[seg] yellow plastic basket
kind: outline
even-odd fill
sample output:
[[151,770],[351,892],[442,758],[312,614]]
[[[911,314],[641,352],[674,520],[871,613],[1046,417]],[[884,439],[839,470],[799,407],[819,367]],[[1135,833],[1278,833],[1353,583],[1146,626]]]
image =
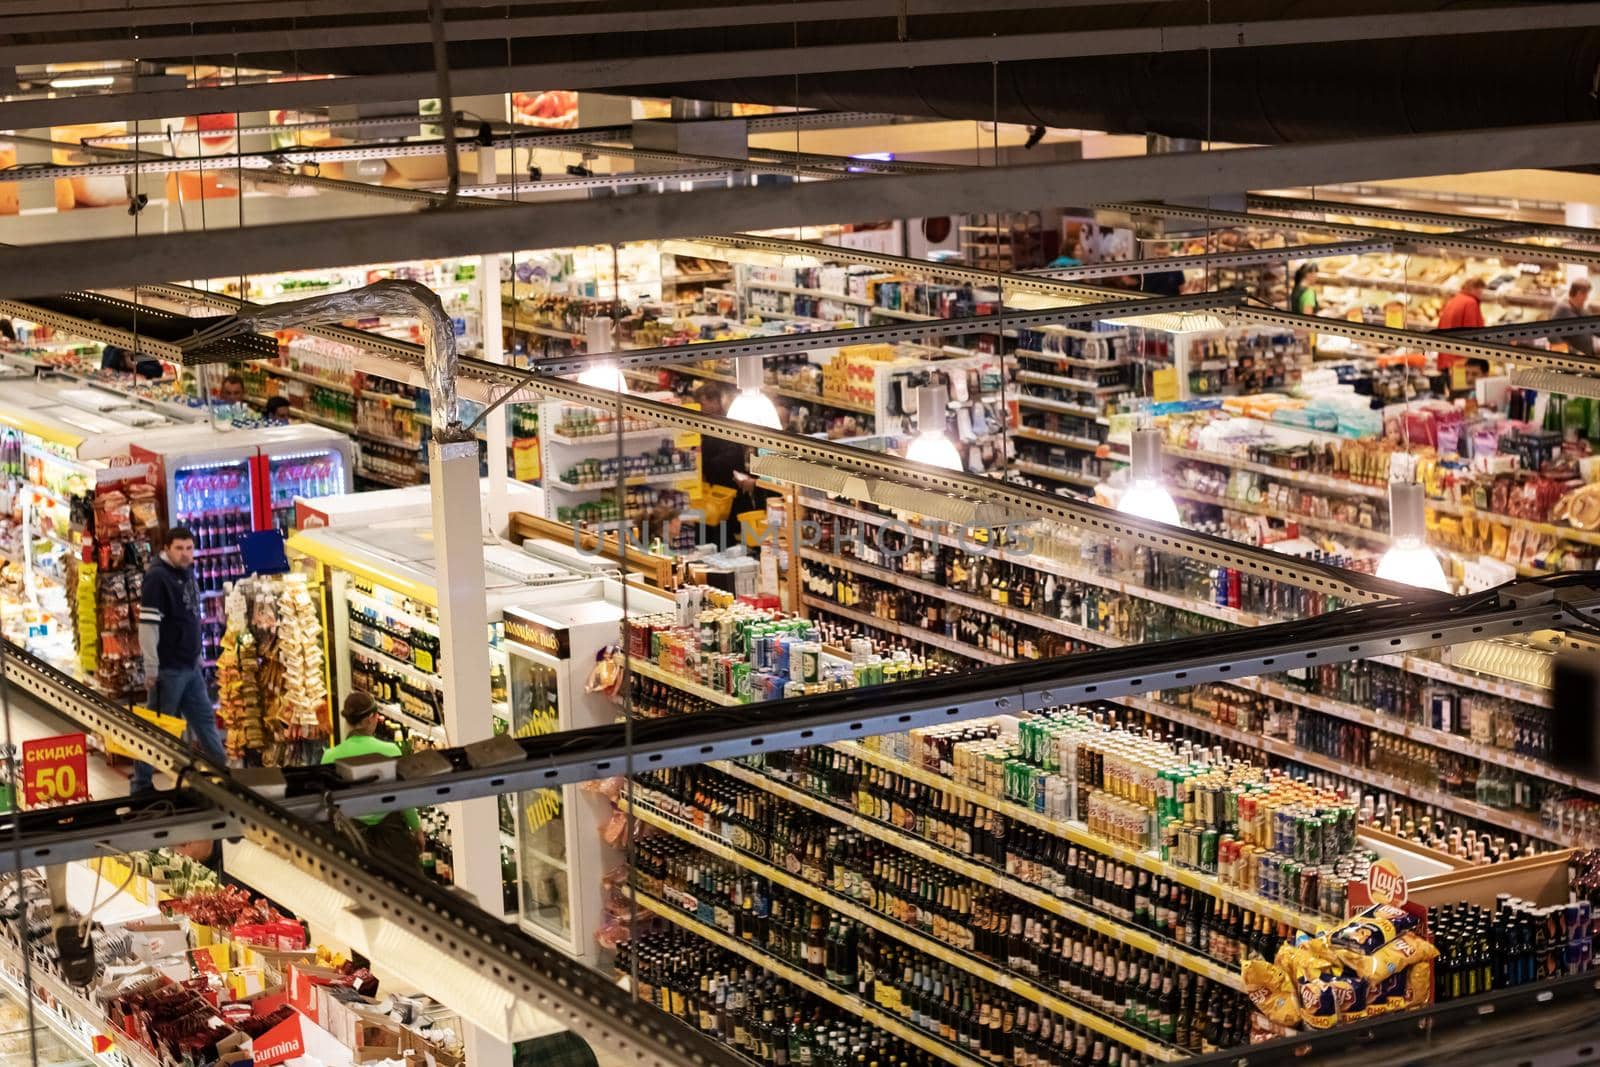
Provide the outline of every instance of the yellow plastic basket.
[[707,525],[719,525],[728,518],[737,493],[733,488],[716,485],[706,485],[701,505]]
[[[186,726],[185,720],[179,716],[167,716],[145,706],[135,704],[132,709],[133,713],[140,718],[155,725],[166,733],[175,736],[181,736]],[[108,755],[136,758],[134,753],[117,744],[110,736],[104,738]]]

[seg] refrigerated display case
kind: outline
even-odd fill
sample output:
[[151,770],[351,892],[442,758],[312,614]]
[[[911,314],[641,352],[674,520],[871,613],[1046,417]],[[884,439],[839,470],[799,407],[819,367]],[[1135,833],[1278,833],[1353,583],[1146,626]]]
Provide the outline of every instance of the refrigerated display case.
[[[617,645],[624,613],[622,585],[613,579],[601,578],[549,589],[504,612],[504,646],[509,658],[509,693],[512,734],[523,737],[610,723],[619,711],[610,693],[591,689],[588,677],[598,661]],[[620,854],[602,840],[602,831],[613,809],[604,795],[575,786],[519,792],[511,809],[513,849],[517,865],[518,921],[524,928],[593,965],[599,960],[593,934],[603,918],[603,873],[620,860]],[[672,599],[631,586],[626,593],[628,612],[645,614],[672,609]]]

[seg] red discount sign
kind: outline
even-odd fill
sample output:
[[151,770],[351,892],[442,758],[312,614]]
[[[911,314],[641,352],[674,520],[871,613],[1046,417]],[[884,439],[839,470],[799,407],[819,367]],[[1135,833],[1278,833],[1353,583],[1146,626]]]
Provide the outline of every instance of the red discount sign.
[[80,732],[24,742],[22,746],[22,779],[24,804],[28,809],[89,800],[86,736]]

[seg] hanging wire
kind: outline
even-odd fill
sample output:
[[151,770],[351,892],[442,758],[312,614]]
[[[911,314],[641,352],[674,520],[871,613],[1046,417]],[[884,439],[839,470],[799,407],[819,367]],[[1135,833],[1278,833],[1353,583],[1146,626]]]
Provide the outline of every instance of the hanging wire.
[[[996,255],[995,270],[998,301],[995,341],[1000,364],[999,382],[1001,407],[1000,414],[1001,453],[1000,480],[1010,481],[1010,462],[1011,440],[1009,434],[1009,405],[1006,386],[1007,370],[1005,355],[1006,341],[1005,315],[1007,308],[1003,273],[999,263],[1001,215],[996,214]],[[991,62],[993,164],[999,166],[998,74],[999,62]],[[981,407],[981,376],[979,402]]]

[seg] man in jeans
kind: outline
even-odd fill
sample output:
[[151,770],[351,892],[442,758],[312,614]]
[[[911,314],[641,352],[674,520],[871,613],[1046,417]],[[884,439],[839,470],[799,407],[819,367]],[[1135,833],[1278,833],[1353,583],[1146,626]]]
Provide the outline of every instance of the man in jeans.
[[[167,716],[183,717],[191,743],[204,756],[223,768],[227,762],[204,674],[199,591],[192,570],[195,547],[193,535],[186,527],[174,526],[166,532],[163,551],[143,577],[139,630],[139,638],[149,691],[148,706]],[[141,762],[135,764],[131,780],[131,795],[152,791],[153,767]]]

